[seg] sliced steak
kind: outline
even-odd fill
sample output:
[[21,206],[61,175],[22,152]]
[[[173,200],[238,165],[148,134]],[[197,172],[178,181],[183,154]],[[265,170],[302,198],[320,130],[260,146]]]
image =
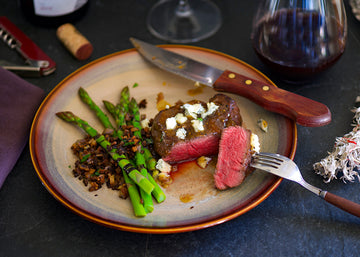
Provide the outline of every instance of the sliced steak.
[[[219,148],[219,142],[222,131],[226,127],[238,125],[242,125],[242,120],[239,109],[235,101],[226,95],[221,94],[217,94],[208,101],[218,106],[214,112],[202,119],[200,113],[197,118],[186,113],[183,103],[179,103],[172,107],[164,110],[160,112],[154,117],[154,121],[152,127],[152,135],[154,142],[154,149],[165,161],[171,164],[192,160],[202,156],[208,156],[217,155]],[[179,112],[188,118],[184,123],[176,123],[176,127],[168,130],[166,123],[168,119],[175,117]],[[187,103],[191,105],[200,104],[208,112],[208,107],[207,103],[198,100],[194,100]],[[193,124],[196,120],[200,120],[203,126],[203,131],[197,131]],[[184,129],[186,132],[182,139],[176,134],[179,129]]]
[[247,174],[249,170],[249,166],[251,159],[251,131],[244,128],[240,126],[232,126],[224,129],[221,137],[219,149],[218,158],[217,164],[214,176],[215,181],[215,185],[217,188],[222,190],[228,188],[235,187],[242,183]]

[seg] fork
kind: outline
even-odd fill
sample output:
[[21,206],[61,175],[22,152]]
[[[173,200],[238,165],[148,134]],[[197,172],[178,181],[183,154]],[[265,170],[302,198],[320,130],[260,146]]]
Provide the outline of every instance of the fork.
[[262,170],[292,181],[296,182],[305,188],[319,196],[326,201],[341,209],[358,217],[360,217],[360,205],[351,201],[326,191],[316,187],[308,183],[304,180],[298,167],[292,160],[286,157],[279,154],[269,153],[258,153],[253,156],[252,161],[250,165],[251,167]]

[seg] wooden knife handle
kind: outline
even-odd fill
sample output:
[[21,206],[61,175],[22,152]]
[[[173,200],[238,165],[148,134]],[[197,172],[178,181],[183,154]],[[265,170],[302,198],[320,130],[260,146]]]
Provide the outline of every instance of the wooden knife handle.
[[341,197],[331,193],[324,191],[324,197],[323,195],[324,200],[345,211],[354,215],[358,217],[360,217],[360,205],[347,199]]
[[215,82],[213,86],[215,90],[236,94],[247,98],[270,111],[278,113],[295,120],[297,124],[310,127],[317,127],[326,125],[331,122],[331,113],[327,106],[323,104],[302,96],[293,93],[279,88],[270,83],[264,83],[236,73],[226,70]]

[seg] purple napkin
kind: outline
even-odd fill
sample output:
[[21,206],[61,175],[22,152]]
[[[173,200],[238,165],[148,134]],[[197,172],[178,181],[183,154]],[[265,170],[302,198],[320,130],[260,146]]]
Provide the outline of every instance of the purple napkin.
[[43,90],[25,81],[16,75],[0,67],[0,189],[3,184],[5,179],[12,169],[17,161],[27,142],[32,121],[37,109],[45,95]]

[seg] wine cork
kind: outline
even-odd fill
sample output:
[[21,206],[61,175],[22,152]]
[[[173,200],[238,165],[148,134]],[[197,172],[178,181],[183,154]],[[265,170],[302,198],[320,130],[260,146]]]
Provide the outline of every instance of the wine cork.
[[92,55],[93,48],[92,44],[71,24],[69,22],[58,27],[56,34],[58,38],[63,44],[70,52],[73,56],[79,60],[84,60],[90,57],[91,53]]

